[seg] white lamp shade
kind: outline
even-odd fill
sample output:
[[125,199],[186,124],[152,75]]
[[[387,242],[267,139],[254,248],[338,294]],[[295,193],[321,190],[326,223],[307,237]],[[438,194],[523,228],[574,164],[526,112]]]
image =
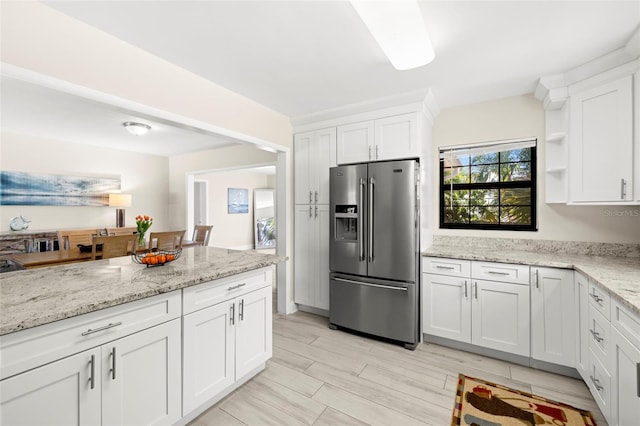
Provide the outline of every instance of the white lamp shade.
[[109,206],[114,207],[130,207],[132,200],[132,194],[112,193],[109,196]]

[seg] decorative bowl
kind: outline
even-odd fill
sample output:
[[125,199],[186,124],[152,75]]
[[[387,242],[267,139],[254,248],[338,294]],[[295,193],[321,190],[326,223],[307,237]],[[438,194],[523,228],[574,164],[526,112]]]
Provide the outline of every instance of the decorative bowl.
[[179,258],[182,252],[182,248],[175,250],[160,250],[147,253],[137,253],[130,255],[135,263],[142,264],[146,265],[148,267],[161,266],[165,264],[173,261]]

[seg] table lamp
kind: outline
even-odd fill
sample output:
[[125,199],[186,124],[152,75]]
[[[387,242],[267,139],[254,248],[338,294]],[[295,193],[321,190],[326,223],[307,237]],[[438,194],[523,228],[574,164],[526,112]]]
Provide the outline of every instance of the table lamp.
[[109,207],[118,207],[116,210],[116,227],[125,227],[125,209],[119,207],[129,207],[131,206],[132,194],[112,193],[109,196]]

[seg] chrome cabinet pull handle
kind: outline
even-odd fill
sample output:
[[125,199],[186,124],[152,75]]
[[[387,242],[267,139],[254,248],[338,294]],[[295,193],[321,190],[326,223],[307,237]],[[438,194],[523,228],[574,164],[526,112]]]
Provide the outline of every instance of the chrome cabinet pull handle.
[[437,269],[454,270],[455,268],[451,266],[447,266],[437,265],[436,266]]
[[318,203],[318,191],[315,191],[315,203]]
[[378,159],[379,157],[379,147],[377,144],[375,147],[375,159]]
[[468,296],[468,293],[467,280],[464,281],[465,294],[465,298],[469,297]]
[[230,324],[233,325],[235,324],[235,304],[231,304],[230,307]]
[[370,145],[368,148],[368,158],[371,159],[371,151],[372,149]]
[[600,337],[599,333],[591,329],[589,330],[592,335],[594,340],[599,343],[603,341],[605,339],[601,337]]
[[312,191],[309,191],[309,202],[311,205],[312,201]]
[[313,217],[317,218],[318,216],[318,208],[319,207],[315,206],[315,216]]
[[595,301],[595,302],[599,303],[603,301],[603,298],[599,297],[597,294],[593,293],[590,294],[590,295]]
[[477,280],[475,283],[475,298],[477,301],[478,297],[478,289]]
[[236,285],[228,287],[227,291],[228,290],[229,291],[235,290],[242,287],[246,285],[246,283],[241,283]]
[[112,366],[110,370],[112,380],[115,380],[116,378],[116,347],[113,347],[110,355],[112,359]]
[[239,320],[242,321],[244,316],[244,299],[242,299],[239,304]]
[[504,272],[488,270],[487,273],[493,275],[497,275],[506,276],[510,274],[508,272]]
[[91,355],[91,357],[89,363],[91,367],[89,381],[91,390],[92,389],[94,389],[95,385],[95,355]]
[[94,329],[89,329],[86,331],[81,333],[82,336],[86,336],[91,334],[109,329],[117,326],[122,325],[122,322],[119,322],[115,323],[110,323],[107,325]]
[[309,206],[309,218],[312,218],[312,206]]
[[625,200],[626,196],[626,182],[624,178],[622,179],[621,180],[621,200]]
[[536,288],[539,288],[539,272],[537,269],[535,272],[535,280]]
[[590,376],[590,378],[596,389],[596,390],[600,391],[604,389],[599,383],[599,379],[594,378],[596,377]]

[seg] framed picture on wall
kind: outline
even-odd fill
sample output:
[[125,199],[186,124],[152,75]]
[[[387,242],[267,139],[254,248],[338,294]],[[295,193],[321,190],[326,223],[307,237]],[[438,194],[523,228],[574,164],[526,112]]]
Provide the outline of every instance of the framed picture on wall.
[[248,189],[228,188],[228,214],[244,214],[248,213]]

